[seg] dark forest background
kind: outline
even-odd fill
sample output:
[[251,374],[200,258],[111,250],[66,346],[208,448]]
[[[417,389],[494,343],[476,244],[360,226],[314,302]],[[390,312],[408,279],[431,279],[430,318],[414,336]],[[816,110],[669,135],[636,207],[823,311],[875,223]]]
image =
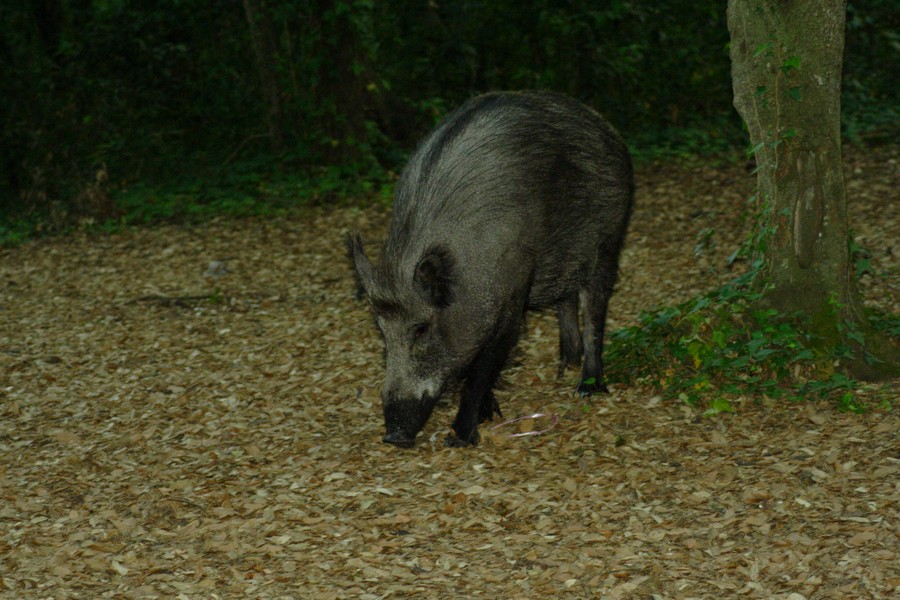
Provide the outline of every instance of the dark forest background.
[[[501,89],[540,88],[563,91],[596,107],[623,133],[639,160],[679,155],[705,156],[743,149],[747,142],[733,107],[724,0],[507,1],[369,0],[28,0],[0,6],[0,232],[5,238],[87,222],[103,224],[182,218],[206,212],[244,214],[291,209],[296,204],[388,196],[391,180],[416,142],[445,112],[478,92]],[[875,143],[896,138],[898,94],[895,73],[900,41],[896,0],[849,2],[844,66],[843,129],[849,141]]]

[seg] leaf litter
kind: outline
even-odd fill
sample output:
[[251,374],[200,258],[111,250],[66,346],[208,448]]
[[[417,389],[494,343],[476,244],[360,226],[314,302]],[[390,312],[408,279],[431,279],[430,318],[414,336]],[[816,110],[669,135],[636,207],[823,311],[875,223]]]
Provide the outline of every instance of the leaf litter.
[[[0,598],[590,598],[891,598],[899,589],[900,446],[893,412],[848,416],[821,405],[782,405],[751,397],[734,402],[735,413],[703,418],[694,408],[662,400],[649,388],[617,386],[609,396],[583,400],[573,396],[574,372],[556,380],[556,326],[551,315],[535,315],[498,395],[507,418],[551,413],[557,425],[539,435],[511,438],[506,434],[547,427],[527,420],[495,430],[483,425],[478,449],[449,449],[442,446],[454,409],[450,402],[435,413],[415,449],[406,451],[380,444],[380,344],[364,304],[356,299],[341,236],[358,227],[374,247],[388,221],[384,210],[331,210],[283,221],[220,222],[43,240],[0,251]],[[753,179],[742,167],[667,166],[643,168],[618,291],[611,304],[610,329],[633,323],[640,310],[682,301],[734,276],[726,259],[745,233],[741,216]],[[852,224],[877,273],[861,281],[867,303],[895,312],[898,298],[895,242],[900,236],[896,146],[848,153],[847,174]],[[696,255],[697,238],[715,239]]]

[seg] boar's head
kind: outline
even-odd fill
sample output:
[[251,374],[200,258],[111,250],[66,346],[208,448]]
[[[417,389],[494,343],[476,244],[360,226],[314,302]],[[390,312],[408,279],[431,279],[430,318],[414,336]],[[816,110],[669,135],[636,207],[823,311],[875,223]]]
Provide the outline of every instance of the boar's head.
[[376,268],[365,254],[359,235],[348,238],[349,249],[359,283],[368,299],[384,342],[385,376],[382,399],[386,431],[383,441],[402,447],[413,447],[418,432],[423,428],[445,388],[455,378],[460,366],[454,356],[448,310],[453,303],[456,289],[455,262],[452,253],[442,245],[432,246],[419,253],[413,262],[385,259]]

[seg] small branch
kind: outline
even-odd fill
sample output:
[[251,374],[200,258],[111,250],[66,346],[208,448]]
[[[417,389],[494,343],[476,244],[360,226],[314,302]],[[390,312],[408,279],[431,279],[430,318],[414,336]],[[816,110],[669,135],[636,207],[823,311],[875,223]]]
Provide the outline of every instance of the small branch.
[[133,304],[142,302],[155,304],[168,307],[172,306],[187,307],[191,304],[204,301],[208,301],[214,298],[214,294],[175,296],[165,296],[152,294],[150,295],[142,296],[129,301],[128,304]]
[[237,147],[223,162],[217,171],[217,175],[222,173],[222,172],[237,156],[244,147],[251,141],[258,139],[271,137],[271,133],[260,133],[251,135],[243,140]]

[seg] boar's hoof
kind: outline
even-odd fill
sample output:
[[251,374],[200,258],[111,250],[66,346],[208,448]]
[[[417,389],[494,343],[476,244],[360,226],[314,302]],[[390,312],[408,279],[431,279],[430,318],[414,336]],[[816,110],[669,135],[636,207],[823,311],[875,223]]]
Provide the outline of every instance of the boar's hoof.
[[462,448],[472,446],[477,446],[478,440],[478,435],[476,430],[470,438],[469,441],[463,440],[453,434],[448,435],[445,440],[445,446],[447,447]]
[[590,378],[581,381],[576,389],[580,397],[586,397],[598,394],[607,394],[609,391],[606,385],[596,378]]
[[401,432],[395,431],[385,435],[382,441],[402,448],[412,448],[415,443],[415,438],[410,438]]

